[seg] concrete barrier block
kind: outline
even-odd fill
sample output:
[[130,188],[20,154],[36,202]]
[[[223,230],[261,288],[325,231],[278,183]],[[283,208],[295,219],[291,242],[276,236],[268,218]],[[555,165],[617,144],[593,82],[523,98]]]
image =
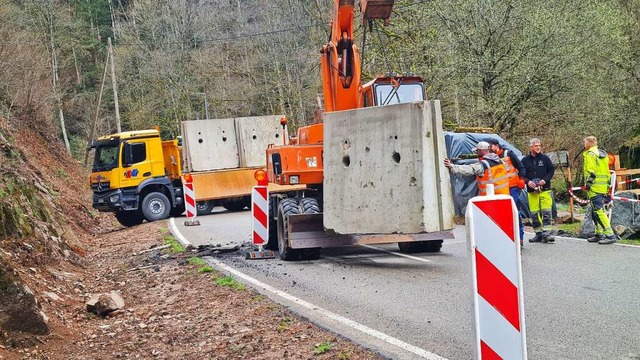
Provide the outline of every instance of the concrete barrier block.
[[454,206],[448,171],[443,164],[446,153],[439,100],[427,101],[328,113],[324,115],[324,229],[341,234],[387,234],[400,233],[407,234],[451,230],[454,226]]
[[280,115],[265,116],[245,117],[235,119],[237,136],[238,136],[240,167],[266,167],[266,149],[269,144],[273,144],[282,145],[282,128],[280,124],[280,119],[284,116]]
[[182,121],[183,150],[183,164],[185,164],[185,170],[189,172],[236,168],[240,167],[239,166],[238,146],[234,118],[226,119],[213,119]]

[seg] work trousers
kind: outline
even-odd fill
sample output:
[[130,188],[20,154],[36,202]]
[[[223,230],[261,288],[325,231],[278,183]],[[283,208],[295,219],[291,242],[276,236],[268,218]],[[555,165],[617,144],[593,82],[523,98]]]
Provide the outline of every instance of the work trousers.
[[596,194],[590,198],[591,204],[591,215],[595,225],[595,233],[600,235],[609,236],[614,234],[608,217],[604,209],[605,204],[608,203],[609,199],[608,195],[604,194]]
[[528,199],[532,223],[535,233],[548,232],[552,230],[552,225],[551,221],[552,217],[552,206],[553,204],[550,190],[547,190],[539,192],[528,192]]
[[520,213],[521,201],[520,196],[521,190],[517,187],[511,187],[510,190],[510,194],[514,201],[518,210],[519,230],[520,241],[524,239],[524,228],[522,218],[520,217]]

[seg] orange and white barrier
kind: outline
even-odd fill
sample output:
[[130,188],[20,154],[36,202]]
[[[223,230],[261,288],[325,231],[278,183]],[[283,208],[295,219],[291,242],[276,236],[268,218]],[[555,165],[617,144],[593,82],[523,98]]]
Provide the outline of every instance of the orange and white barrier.
[[517,209],[511,197],[506,195],[490,195],[475,197],[469,200],[466,213],[466,221],[472,261],[476,359],[527,359],[525,327],[525,317],[523,303],[522,278],[519,236],[519,226]]
[[271,259],[275,258],[275,253],[270,250],[264,250],[263,246],[268,244],[269,238],[269,198],[267,186],[268,184],[267,173],[261,169],[255,172],[254,176],[258,182],[258,186],[253,187],[251,196],[252,200],[252,242],[258,249],[254,251],[247,251],[246,256],[247,259]]
[[193,179],[190,173],[183,176],[183,191],[184,195],[185,207],[187,218],[185,222],[185,226],[191,226],[200,225],[199,221],[195,219],[197,215],[195,195],[193,184]]
[[261,246],[265,245],[268,240],[269,229],[268,228],[269,224],[268,219],[268,195],[267,186],[255,186],[252,190],[252,235],[252,241],[254,245]]

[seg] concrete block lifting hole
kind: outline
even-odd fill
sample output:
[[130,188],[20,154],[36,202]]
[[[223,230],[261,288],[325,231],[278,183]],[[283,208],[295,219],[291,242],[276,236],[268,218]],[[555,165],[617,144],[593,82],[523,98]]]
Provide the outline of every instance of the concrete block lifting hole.
[[439,100],[426,101],[328,113],[324,114],[324,228],[340,234],[408,234],[451,230],[454,226],[454,205],[448,172],[443,163],[446,153]]

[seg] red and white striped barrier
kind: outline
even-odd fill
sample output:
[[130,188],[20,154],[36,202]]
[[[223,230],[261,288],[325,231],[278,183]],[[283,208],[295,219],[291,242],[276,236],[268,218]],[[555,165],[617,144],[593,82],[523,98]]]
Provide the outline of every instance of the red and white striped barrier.
[[640,187],[640,178],[633,178],[635,179],[631,179],[617,182],[618,185],[621,185],[636,182]]
[[268,212],[269,214],[268,205],[268,195],[267,186],[255,186],[252,190],[252,240],[253,244],[260,247],[266,244],[268,240],[269,231]]
[[621,197],[615,196],[613,196],[612,199],[617,201],[628,202],[636,203],[640,203],[640,199],[633,199]]
[[520,250],[518,213],[515,204],[509,195],[490,195],[471,198],[467,206],[466,221],[472,261],[476,359],[527,359],[524,310],[523,303],[522,276]]
[[251,196],[252,200],[252,242],[258,249],[254,251],[246,251],[246,259],[271,259],[275,258],[275,253],[270,250],[264,250],[263,246],[268,244],[269,238],[269,203],[268,184],[267,173],[261,169],[255,172],[254,176],[258,182],[258,186],[253,187]]
[[195,220],[197,213],[195,195],[193,184],[193,179],[191,174],[185,174],[183,177],[183,189],[185,205],[187,220],[184,222],[185,226],[191,226],[200,225],[199,221]]

